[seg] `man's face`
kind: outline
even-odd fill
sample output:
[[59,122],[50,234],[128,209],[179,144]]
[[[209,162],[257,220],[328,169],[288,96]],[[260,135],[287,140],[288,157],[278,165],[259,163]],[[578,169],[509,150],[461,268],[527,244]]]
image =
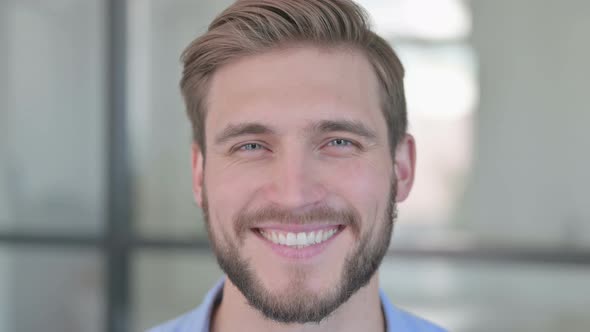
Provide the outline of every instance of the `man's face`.
[[193,147],[193,169],[195,196],[204,211],[211,242],[221,267],[250,303],[268,317],[281,322],[299,322],[320,321],[372,278],[389,244],[395,212],[395,201],[403,199],[408,193],[413,172],[413,141],[404,141],[403,153],[411,163],[402,167],[402,187],[400,191],[397,161],[391,155],[386,124],[381,108],[378,80],[368,60],[359,52],[341,49],[328,51],[310,47],[298,47],[243,58],[223,67],[214,74],[208,94],[206,124],[206,155],[204,159],[197,146]]

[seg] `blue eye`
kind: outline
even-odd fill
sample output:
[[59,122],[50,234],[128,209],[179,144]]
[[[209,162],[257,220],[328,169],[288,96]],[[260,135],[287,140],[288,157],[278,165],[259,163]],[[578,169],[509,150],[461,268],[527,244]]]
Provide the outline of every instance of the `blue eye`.
[[258,150],[262,148],[262,147],[260,144],[256,143],[248,143],[244,145],[243,145],[238,149],[242,150],[246,150],[249,151]]
[[354,144],[351,141],[343,139],[334,139],[327,144],[330,146],[340,146],[344,147],[345,146],[350,146]]

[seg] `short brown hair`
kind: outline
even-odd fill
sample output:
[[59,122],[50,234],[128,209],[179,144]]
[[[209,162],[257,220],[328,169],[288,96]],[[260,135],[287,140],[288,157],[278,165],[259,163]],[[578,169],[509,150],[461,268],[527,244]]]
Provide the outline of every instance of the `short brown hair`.
[[308,44],[326,48],[347,47],[359,50],[366,55],[374,68],[382,88],[382,109],[387,123],[390,147],[393,155],[396,147],[406,132],[407,120],[403,81],[404,69],[396,54],[386,41],[371,30],[367,15],[363,9],[350,0],[238,0],[213,20],[206,33],[193,41],[184,51],[181,58],[184,68],[180,85],[192,126],[194,142],[204,151],[205,147],[205,138],[206,96],[210,80],[216,69],[233,60],[242,57],[296,44]]

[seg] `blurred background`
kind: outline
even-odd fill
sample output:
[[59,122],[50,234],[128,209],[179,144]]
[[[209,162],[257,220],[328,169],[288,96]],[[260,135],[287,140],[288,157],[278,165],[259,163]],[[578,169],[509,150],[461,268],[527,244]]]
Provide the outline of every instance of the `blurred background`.
[[[143,330],[194,308],[221,274],[208,246],[200,212],[193,202],[190,184],[190,130],[178,89],[180,70],[179,54],[231,0],[0,0],[0,331],[118,332]],[[590,2],[582,0],[364,0],[359,2],[371,13],[376,30],[391,42],[405,64],[410,130],[418,140],[418,166],[416,183],[410,199],[401,205],[391,249],[380,270],[382,288],[398,306],[428,318],[455,332],[496,331],[555,331],[584,332],[590,330],[590,208],[588,190],[590,186],[590,112],[588,104],[590,68]]]

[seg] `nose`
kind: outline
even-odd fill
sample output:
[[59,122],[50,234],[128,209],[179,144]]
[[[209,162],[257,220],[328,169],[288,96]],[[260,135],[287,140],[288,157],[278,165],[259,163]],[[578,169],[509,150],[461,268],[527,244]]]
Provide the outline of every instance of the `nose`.
[[307,154],[303,151],[296,151],[294,149],[290,151],[286,151],[276,156],[273,162],[270,175],[271,181],[267,189],[267,199],[276,204],[285,208],[291,209],[302,208],[316,204],[324,200],[326,193],[325,187],[321,182],[319,165],[310,154]]

